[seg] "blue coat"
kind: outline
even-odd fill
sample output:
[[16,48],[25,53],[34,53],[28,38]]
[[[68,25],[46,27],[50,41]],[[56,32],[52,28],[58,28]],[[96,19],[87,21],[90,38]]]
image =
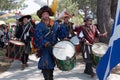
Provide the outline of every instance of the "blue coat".
[[59,36],[62,41],[63,39],[69,37],[69,30],[67,26],[67,24],[63,23],[61,24],[60,25],[59,32]]
[[58,29],[58,25],[59,24],[55,23],[54,24],[51,28],[50,26],[50,30],[46,28],[46,25],[42,22],[41,22],[36,25],[35,36],[35,43],[36,47],[40,49],[41,51],[41,55],[40,59],[38,63],[38,68],[41,69],[54,69],[55,65],[54,56],[53,58],[52,49],[54,48],[50,47],[48,48],[44,47],[45,43],[48,42],[49,42],[53,45],[57,43],[58,34],[57,36],[58,33],[59,35]]

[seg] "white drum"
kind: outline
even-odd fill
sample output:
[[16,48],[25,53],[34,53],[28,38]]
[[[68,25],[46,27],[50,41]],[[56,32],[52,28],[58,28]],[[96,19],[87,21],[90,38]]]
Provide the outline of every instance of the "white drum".
[[77,36],[73,36],[70,40],[74,45],[79,45],[79,40]]
[[78,55],[81,51],[81,46],[80,41],[77,36],[73,36],[70,40],[74,45],[75,47],[76,55]]
[[93,44],[92,48],[93,56],[93,65],[96,66],[97,66],[97,65],[99,62],[101,58],[106,52],[108,48],[108,45],[104,43],[98,42],[100,43],[97,43]]
[[71,42],[67,41],[61,41],[56,44],[55,45],[53,49],[53,54],[56,60],[57,67],[61,70],[66,71],[71,70],[75,65],[76,61],[75,52],[75,48],[73,44]]
[[107,44],[99,42],[100,43],[97,43],[93,44],[92,48],[93,54],[95,54],[97,56],[102,57],[105,53],[108,47]]

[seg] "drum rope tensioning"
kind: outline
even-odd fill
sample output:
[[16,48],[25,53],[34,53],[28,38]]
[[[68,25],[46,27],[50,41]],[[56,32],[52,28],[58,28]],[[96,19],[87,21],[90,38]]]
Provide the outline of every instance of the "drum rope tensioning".
[[14,40],[9,40],[7,51],[6,56],[7,57],[13,60],[17,59],[20,60],[21,58],[21,56],[24,50],[25,44],[23,42]]

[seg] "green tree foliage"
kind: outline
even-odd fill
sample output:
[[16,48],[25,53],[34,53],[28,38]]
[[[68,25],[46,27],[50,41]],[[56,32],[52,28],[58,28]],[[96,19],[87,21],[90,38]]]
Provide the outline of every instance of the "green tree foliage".
[[11,19],[8,19],[4,22],[9,23],[13,23],[17,20],[13,18],[9,18]]
[[72,2],[72,0],[59,0],[58,10],[57,8],[58,16],[66,7],[67,12],[71,14],[74,14],[74,17],[71,18],[71,21],[76,25],[78,25],[82,23],[82,14],[81,16],[78,12],[78,3],[76,2]]
[[36,13],[32,14],[32,19],[35,20],[40,21],[39,17],[36,15]]
[[86,16],[87,15],[87,11],[92,11],[94,15],[95,13],[96,15],[97,7],[97,0],[72,0],[72,2],[75,2],[79,4],[78,6],[80,10],[81,8],[84,12]]
[[59,13],[62,12],[66,7],[67,12],[69,12],[71,14],[76,14],[74,15],[78,14],[78,5],[75,1],[73,4],[72,0],[59,0],[59,3],[57,12]]
[[0,11],[4,11],[9,10],[9,11],[15,9],[22,9],[28,6],[22,3],[26,0],[0,0]]

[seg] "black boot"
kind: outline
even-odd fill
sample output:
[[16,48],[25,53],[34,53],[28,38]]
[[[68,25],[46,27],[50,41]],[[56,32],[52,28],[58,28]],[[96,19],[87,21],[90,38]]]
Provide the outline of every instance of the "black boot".
[[85,68],[84,73],[89,75],[93,78],[95,75],[94,71],[93,73],[92,63],[86,63],[86,64]]
[[42,72],[45,80],[53,80],[53,70],[49,69],[43,69]]

